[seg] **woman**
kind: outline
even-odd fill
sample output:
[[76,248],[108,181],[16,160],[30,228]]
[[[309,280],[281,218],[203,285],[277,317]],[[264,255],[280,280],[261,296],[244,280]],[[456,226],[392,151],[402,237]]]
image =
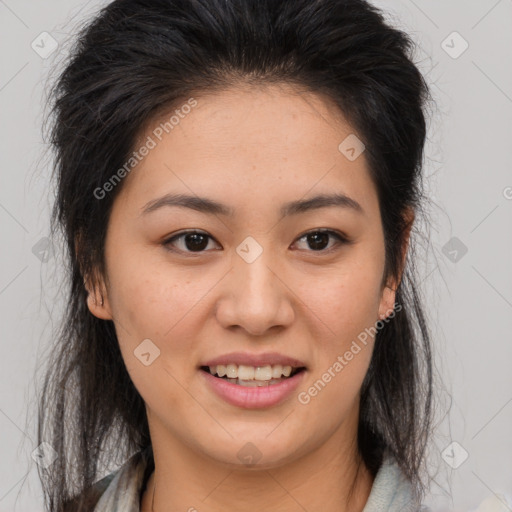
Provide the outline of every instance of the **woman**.
[[[362,0],[154,0],[115,0],[83,30],[54,91],[51,141],[55,148],[57,193],[52,229],[62,229],[68,253],[69,303],[40,402],[39,442],[48,442],[59,456],[41,476],[49,511],[255,511],[417,511],[423,495],[422,470],[431,423],[432,374],[429,334],[415,286],[412,228],[421,211],[421,173],[428,88],[410,56],[412,44],[407,35],[387,25],[379,11]],[[106,469],[122,461],[122,467],[104,477]]]

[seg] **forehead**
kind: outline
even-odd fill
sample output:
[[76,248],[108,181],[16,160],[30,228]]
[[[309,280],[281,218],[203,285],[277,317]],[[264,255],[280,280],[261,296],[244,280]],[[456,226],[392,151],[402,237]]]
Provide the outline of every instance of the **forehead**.
[[160,116],[146,131],[149,135],[151,129],[162,128],[173,116],[176,123],[170,133],[164,132],[163,137],[170,139],[171,133],[175,135],[175,141],[194,143],[195,150],[204,155],[209,154],[229,159],[230,155],[221,150],[228,149],[241,154],[245,152],[254,160],[257,148],[259,159],[291,156],[290,153],[296,154],[332,143],[345,133],[349,134],[353,131],[330,99],[312,93],[299,90],[287,85],[232,88],[214,94],[202,95],[195,98],[197,104],[186,114],[177,119],[172,114],[180,110],[185,110],[185,103]]
[[139,135],[134,150],[145,145],[152,147],[125,179],[123,193],[142,203],[172,190],[200,196],[230,197],[232,204],[242,203],[247,196],[255,197],[262,193],[267,200],[284,202],[284,196],[295,199],[311,193],[326,193],[337,192],[358,197],[357,202],[364,203],[370,199],[374,192],[363,154],[351,162],[339,149],[341,142],[354,135],[354,130],[343,117],[339,109],[327,98],[286,86],[265,86],[267,87],[234,88],[212,94],[197,95],[176,105],[152,120]]

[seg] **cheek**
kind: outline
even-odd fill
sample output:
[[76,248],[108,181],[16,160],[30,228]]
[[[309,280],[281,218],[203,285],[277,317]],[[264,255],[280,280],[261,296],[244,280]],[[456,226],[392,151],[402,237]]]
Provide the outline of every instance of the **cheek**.
[[378,318],[380,275],[379,265],[362,262],[360,268],[353,266],[340,272],[333,277],[333,273],[318,286],[320,280],[316,281],[317,286],[311,286],[309,292],[303,291],[309,298],[307,304],[317,317],[314,321],[318,328],[316,332],[325,333],[318,338],[317,354],[311,378],[299,400],[314,417],[323,418],[324,428],[329,431],[336,428],[358,404],[360,389],[370,363],[373,347],[373,328]]
[[[169,373],[181,382],[185,379],[180,375],[182,368],[186,368],[185,362],[193,350],[193,327],[190,323],[195,308],[204,292],[204,287],[183,276],[160,272],[154,266],[146,264],[138,266],[132,256],[132,261],[128,258],[112,272],[112,308],[120,349],[127,369],[134,383],[145,399],[150,397],[156,388],[163,389],[172,389],[174,380],[163,370],[172,364]],[[173,401],[172,392],[166,399]],[[150,363],[147,367],[144,362],[144,357]],[[154,390],[146,394],[144,390]],[[173,354],[170,361],[168,354]],[[142,356],[147,353],[151,355]]]
[[[113,312],[121,352],[128,372],[135,386],[149,407],[157,409],[159,404],[164,403],[171,407],[181,407],[188,396],[183,390],[190,370],[189,361],[196,357],[197,329],[201,322],[197,315],[201,313],[200,302],[205,293],[216,282],[208,283],[205,279],[191,278],[186,271],[181,272],[161,271],[158,263],[138,265],[137,259],[132,256],[127,259],[112,272]],[[149,353],[150,364],[146,366],[141,358],[143,353]]]
[[175,330],[186,316],[200,301],[205,291],[213,285],[198,277],[197,269],[184,269],[176,270],[166,262],[164,257],[155,254],[154,252],[142,250],[137,254],[133,252],[117,263],[110,273],[112,286],[112,307],[114,316],[122,323],[126,323],[128,332],[146,337],[154,336],[161,339]]
[[348,264],[336,271],[331,271],[325,276],[319,279],[313,280],[308,288],[303,288],[303,296],[307,298],[306,302],[328,329],[329,337],[334,339],[336,348],[339,349],[348,344],[367,328],[374,325],[377,320],[381,295],[380,283],[383,269],[379,263],[373,260],[363,260],[354,258],[354,264]]

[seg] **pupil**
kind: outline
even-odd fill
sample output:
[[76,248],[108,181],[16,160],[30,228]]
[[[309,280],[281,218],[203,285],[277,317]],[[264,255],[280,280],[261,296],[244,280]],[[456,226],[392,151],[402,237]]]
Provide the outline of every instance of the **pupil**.
[[312,234],[307,235],[308,237],[308,242],[311,248],[314,249],[320,250],[326,247],[328,241],[329,235],[328,233],[317,232]]
[[[205,235],[198,233],[194,233],[188,234],[185,238],[187,249],[192,251],[196,250],[200,250],[204,249],[207,245],[207,238]],[[191,239],[193,243],[189,243]],[[203,239],[201,242],[201,238]]]

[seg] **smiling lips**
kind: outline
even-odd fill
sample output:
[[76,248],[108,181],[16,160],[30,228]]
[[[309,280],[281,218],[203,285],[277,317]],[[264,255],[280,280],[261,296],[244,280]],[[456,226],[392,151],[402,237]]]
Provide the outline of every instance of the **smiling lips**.
[[204,378],[209,389],[218,397],[229,404],[241,408],[251,409],[272,407],[280,404],[292,394],[308,372],[304,369],[296,372],[293,376],[265,381],[248,380],[244,381],[222,378],[213,375],[208,371],[199,371],[200,375]]
[[232,405],[245,408],[258,408],[269,407],[283,401],[297,386],[304,376],[306,368],[302,361],[276,353],[270,353],[255,355],[244,353],[232,353],[208,361],[200,367],[211,389],[220,397]]
[[276,353],[257,354],[240,353],[241,352],[225,355],[209,361],[200,367],[207,372],[218,377],[240,385],[260,385],[258,386],[273,384],[296,374],[300,370],[305,369],[305,365],[299,360]]
[[216,374],[220,377],[235,378],[239,378],[243,380],[256,380],[265,381],[274,378],[289,377],[292,370],[291,366],[274,365],[258,366],[257,367],[242,365],[238,366],[233,364],[209,366],[210,373]]
[[286,366],[290,366],[293,368],[297,368],[306,367],[305,363],[295,358],[283,355],[276,352],[270,352],[259,354],[253,354],[241,352],[234,352],[232,353],[223,355],[202,363],[201,366],[234,365],[240,366],[240,365],[256,367],[271,366],[279,365]]

